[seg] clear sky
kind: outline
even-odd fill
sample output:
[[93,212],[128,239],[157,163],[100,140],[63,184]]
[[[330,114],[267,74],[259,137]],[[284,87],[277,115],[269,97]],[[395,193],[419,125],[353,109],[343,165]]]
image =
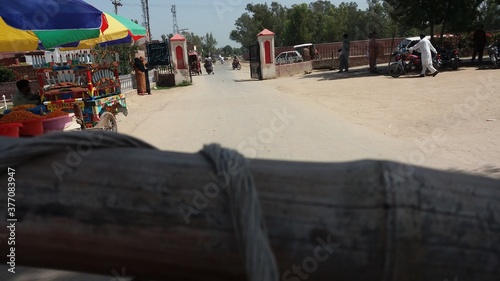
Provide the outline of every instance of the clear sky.
[[[188,32],[192,32],[200,36],[204,36],[208,32],[212,32],[218,43],[218,47],[222,47],[226,45],[230,45],[234,47],[239,47],[239,44],[229,39],[230,31],[235,28],[234,24],[237,18],[245,12],[245,7],[247,3],[266,3],[270,4],[273,1],[223,0],[149,0],[150,27],[154,39],[160,39],[162,34],[166,34],[173,33],[173,19],[171,10],[172,5],[176,5],[177,15],[177,21],[179,29],[188,29]],[[131,19],[135,19],[142,23],[143,21],[141,0],[121,0],[122,7],[118,7],[118,14]],[[111,0],[84,0],[104,12],[114,13],[114,7]],[[366,9],[367,5],[366,1],[351,1],[331,0],[330,2],[337,5],[343,2],[356,2],[360,9]],[[279,2],[283,5],[289,7],[294,4],[315,2],[312,0],[308,1],[300,0],[289,0]]]

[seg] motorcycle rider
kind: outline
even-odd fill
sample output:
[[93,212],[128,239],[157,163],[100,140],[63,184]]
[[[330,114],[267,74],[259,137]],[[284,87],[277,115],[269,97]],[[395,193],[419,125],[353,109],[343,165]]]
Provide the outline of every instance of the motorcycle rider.
[[205,67],[207,73],[209,74],[213,73],[214,74],[213,68],[213,64],[212,59],[211,57],[207,55],[205,59],[204,67]]
[[431,51],[435,53],[437,53],[436,49],[432,46],[432,44],[429,40],[425,38],[425,34],[421,33],[420,36],[421,40],[415,45],[414,46],[409,48],[409,52],[413,52],[414,48],[416,50],[420,49],[421,54],[422,70],[420,77],[425,77],[426,70],[429,69],[431,72],[431,74],[434,78],[439,72],[432,65],[432,55]]
[[233,64],[232,62],[233,68],[233,69],[238,67],[238,66],[240,63],[238,58],[236,57],[238,56],[234,56],[233,59]]
[[219,59],[221,62],[221,64],[224,64],[224,57],[221,55],[219,55]]

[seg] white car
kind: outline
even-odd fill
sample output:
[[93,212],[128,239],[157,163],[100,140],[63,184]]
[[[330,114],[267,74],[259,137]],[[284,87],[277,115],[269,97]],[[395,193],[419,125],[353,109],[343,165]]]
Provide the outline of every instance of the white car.
[[[400,42],[396,48],[395,52],[396,51],[401,52],[405,52],[409,49],[408,48],[412,47],[418,43],[418,42],[422,39],[418,36],[414,37],[410,37],[406,38],[401,41]],[[426,37],[429,41],[431,38],[430,36],[426,36]]]
[[303,60],[302,56],[299,52],[295,51],[288,51],[280,53],[275,59],[275,63],[278,65],[283,64],[288,64],[298,62],[302,62]]

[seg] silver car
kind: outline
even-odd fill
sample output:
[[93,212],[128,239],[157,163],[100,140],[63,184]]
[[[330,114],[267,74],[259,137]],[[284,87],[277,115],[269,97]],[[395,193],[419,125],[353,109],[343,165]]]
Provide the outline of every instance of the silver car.
[[280,53],[275,59],[275,62],[277,65],[294,63],[297,62],[301,62],[303,61],[303,57],[302,56],[299,52],[295,51],[288,51]]

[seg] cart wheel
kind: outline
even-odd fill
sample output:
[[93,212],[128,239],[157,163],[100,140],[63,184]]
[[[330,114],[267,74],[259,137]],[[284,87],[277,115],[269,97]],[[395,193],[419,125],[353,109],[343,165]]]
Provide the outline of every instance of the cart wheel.
[[108,112],[104,112],[100,117],[101,120],[99,122],[95,127],[95,128],[99,128],[106,131],[117,132],[117,122],[115,117],[112,113]]

